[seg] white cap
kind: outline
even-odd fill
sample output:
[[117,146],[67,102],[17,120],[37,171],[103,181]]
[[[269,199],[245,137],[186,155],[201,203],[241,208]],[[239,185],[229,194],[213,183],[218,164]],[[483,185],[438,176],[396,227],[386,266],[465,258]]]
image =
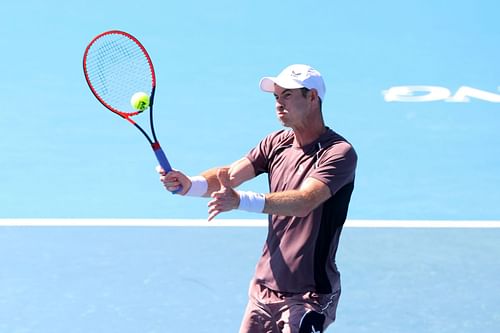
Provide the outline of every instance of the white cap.
[[287,66],[277,77],[263,77],[260,82],[260,87],[263,91],[270,92],[274,92],[274,85],[276,84],[281,87],[287,89],[296,89],[301,88],[314,89],[317,91],[319,98],[323,101],[326,90],[322,76],[319,72],[308,65],[298,64]]

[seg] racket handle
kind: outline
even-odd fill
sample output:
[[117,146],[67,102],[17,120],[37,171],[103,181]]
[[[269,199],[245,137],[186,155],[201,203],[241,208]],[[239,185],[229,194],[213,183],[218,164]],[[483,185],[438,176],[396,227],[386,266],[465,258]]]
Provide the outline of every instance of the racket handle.
[[[153,150],[160,165],[163,169],[167,173],[173,170],[168,160],[159,143],[153,143],[152,146]],[[175,194],[179,192],[183,189],[181,185],[177,190],[172,192],[172,194]]]

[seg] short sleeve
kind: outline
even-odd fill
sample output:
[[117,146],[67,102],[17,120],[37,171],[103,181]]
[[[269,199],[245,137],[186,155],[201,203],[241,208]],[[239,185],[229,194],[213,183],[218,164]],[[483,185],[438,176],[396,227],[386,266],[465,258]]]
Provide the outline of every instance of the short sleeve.
[[256,147],[249,151],[246,157],[252,164],[254,168],[256,176],[265,173],[269,173],[269,164],[273,154],[277,147],[278,147],[291,138],[289,131],[282,130],[280,131],[274,132],[265,137]]
[[327,148],[325,150],[319,157],[316,163],[316,167],[311,172],[308,176],[319,180],[328,186],[332,195],[335,195],[337,191],[350,182],[354,181],[356,165],[357,165],[357,155],[353,147],[347,142],[338,142]]

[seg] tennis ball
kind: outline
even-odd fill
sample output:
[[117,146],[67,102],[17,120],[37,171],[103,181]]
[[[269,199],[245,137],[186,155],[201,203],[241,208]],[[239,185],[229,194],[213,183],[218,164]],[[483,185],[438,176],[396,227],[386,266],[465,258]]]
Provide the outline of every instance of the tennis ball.
[[149,95],[143,92],[138,92],[134,94],[133,95],[130,102],[133,108],[138,111],[143,111],[147,108],[149,107],[150,100]]

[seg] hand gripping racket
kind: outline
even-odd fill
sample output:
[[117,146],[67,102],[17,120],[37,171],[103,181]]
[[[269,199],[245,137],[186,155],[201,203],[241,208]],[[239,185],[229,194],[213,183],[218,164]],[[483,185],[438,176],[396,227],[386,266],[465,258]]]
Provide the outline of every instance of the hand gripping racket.
[[[143,45],[134,37],[128,33],[116,30],[112,30],[99,34],[90,42],[85,51],[83,59],[83,69],[87,83],[95,97],[108,109],[131,123],[146,137],[152,148],[161,167],[167,172],[173,170],[158,141],[155,132],[153,118],[153,106],[156,84],[155,72],[151,59]],[[138,124],[131,118],[146,110],[135,110],[130,102],[132,96],[138,92],[143,92],[149,95],[149,112],[151,136]],[[180,187],[176,192],[182,191]]]

